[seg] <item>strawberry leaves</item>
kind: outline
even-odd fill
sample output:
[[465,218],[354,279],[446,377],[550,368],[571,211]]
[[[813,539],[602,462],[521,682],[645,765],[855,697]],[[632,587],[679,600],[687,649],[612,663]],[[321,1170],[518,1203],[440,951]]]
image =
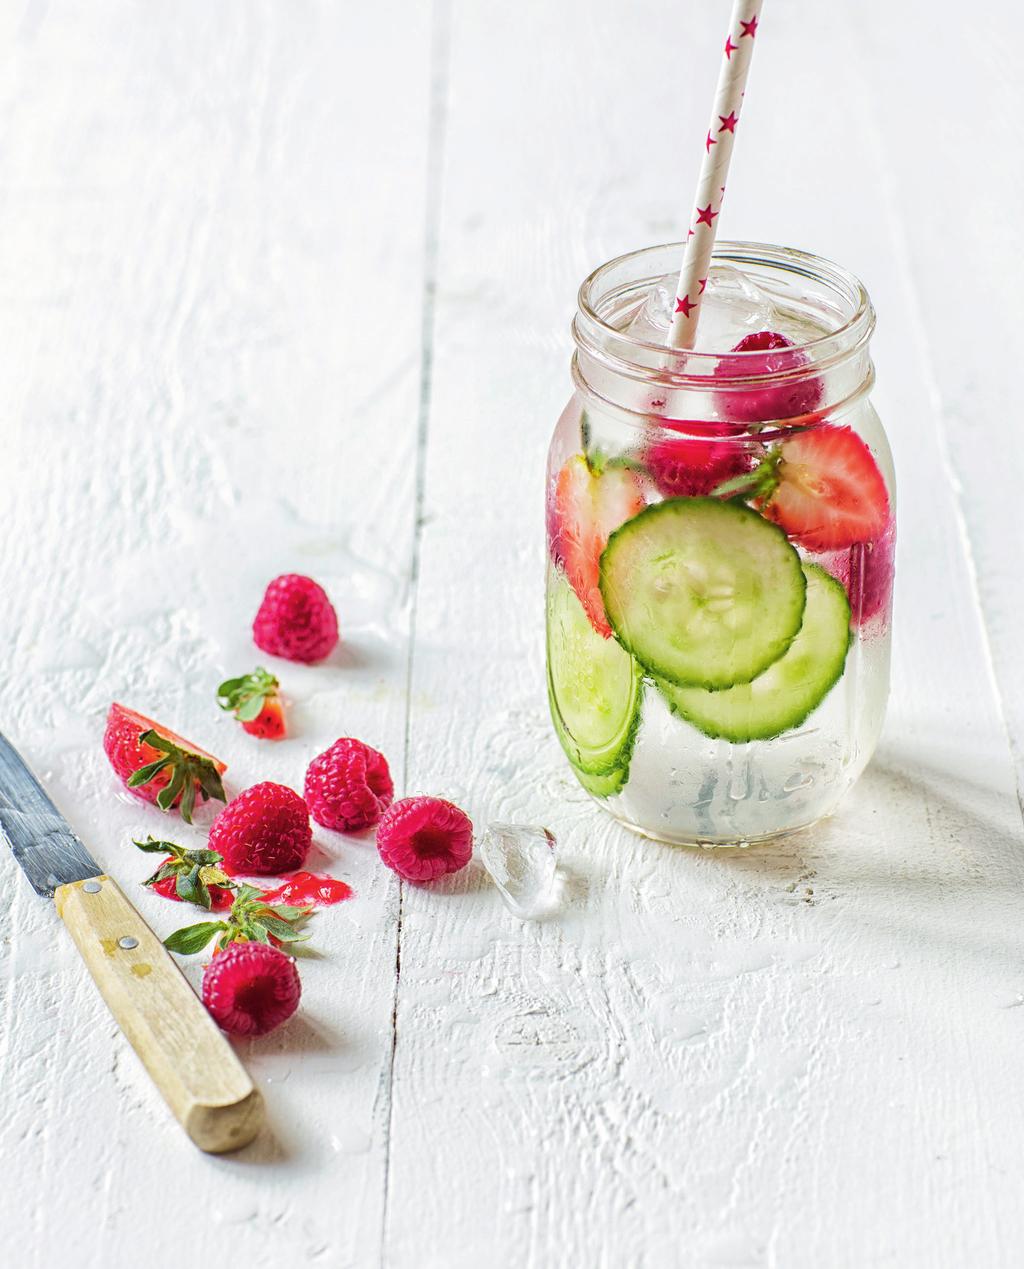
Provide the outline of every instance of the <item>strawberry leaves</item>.
[[257,667],[253,673],[223,681],[217,689],[217,700],[221,709],[232,713],[239,722],[251,722],[258,718],[268,701],[278,696],[279,680],[262,667]]
[[139,734],[138,745],[155,751],[161,756],[134,771],[126,782],[129,789],[146,785],[162,772],[170,772],[170,778],[157,794],[156,805],[167,813],[177,802],[180,815],[185,822],[191,824],[197,795],[204,801],[213,798],[226,802],[226,796],[220,776],[212,760],[180,747],[152,728]]
[[222,921],[200,923],[177,930],[164,940],[164,945],[171,951],[184,955],[193,955],[202,950],[217,933],[226,929],[226,923]]
[[168,950],[191,956],[206,947],[212,939],[216,939],[215,951],[222,951],[233,942],[253,941],[268,944],[295,943],[305,941],[310,937],[299,928],[309,915],[312,909],[285,905],[269,905],[266,900],[266,893],[258,888],[243,884],[238,886],[235,901],[223,921],[203,922],[177,930],[163,941]]
[[711,490],[711,496],[722,498],[738,497],[742,500],[754,499],[758,500],[770,497],[779,483],[779,467],[781,459],[781,450],[777,449],[770,453],[753,469],[721,483]]
[[159,853],[166,856],[164,862],[143,884],[153,886],[173,877],[175,893],[178,899],[209,910],[212,906],[211,886],[234,890],[234,883],[220,867],[222,856],[218,852],[207,849],[186,849],[173,842],[158,840],[151,836],[145,841],[133,840],[136,847],[147,853]]

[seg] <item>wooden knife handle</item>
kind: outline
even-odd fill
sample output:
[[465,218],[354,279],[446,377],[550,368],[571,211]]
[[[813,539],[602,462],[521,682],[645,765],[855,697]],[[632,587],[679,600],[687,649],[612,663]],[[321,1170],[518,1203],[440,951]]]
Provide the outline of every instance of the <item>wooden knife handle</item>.
[[170,1108],[193,1142],[205,1152],[220,1153],[240,1148],[254,1139],[263,1119],[262,1099],[225,1036],[221,1033],[168,952],[112,879],[102,875],[59,887],[55,893],[56,907],[108,1006]]

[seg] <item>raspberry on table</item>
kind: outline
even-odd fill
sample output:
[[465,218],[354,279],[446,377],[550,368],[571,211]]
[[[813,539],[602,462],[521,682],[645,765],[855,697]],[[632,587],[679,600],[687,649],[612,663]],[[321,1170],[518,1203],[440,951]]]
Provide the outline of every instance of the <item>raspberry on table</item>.
[[301,985],[294,959],[268,944],[249,941],[232,942],[224,951],[218,953],[205,969],[202,982],[202,1001],[220,1028],[230,1034],[254,1036],[266,1034],[290,1018],[297,1008],[301,994]]
[[409,797],[396,802],[384,812],[377,829],[377,847],[383,863],[409,881],[425,882],[459,870],[469,862],[472,854],[473,825],[468,816],[450,801],[432,797]]
[[226,872],[245,875],[277,874],[297,869],[304,863],[312,844],[312,832],[306,803],[291,788],[272,782],[263,782],[244,791],[222,810],[212,824],[209,837],[209,849],[220,852]]
[[317,662],[328,656],[338,642],[338,625],[336,613],[324,589],[311,578],[293,573],[276,577],[268,586],[253,623],[253,639],[261,651],[290,660],[308,663]]
[[357,739],[345,737],[339,739],[310,763],[305,776],[304,795],[313,819],[324,827],[339,831],[356,831],[375,825],[393,800],[394,788],[387,761],[381,753]]

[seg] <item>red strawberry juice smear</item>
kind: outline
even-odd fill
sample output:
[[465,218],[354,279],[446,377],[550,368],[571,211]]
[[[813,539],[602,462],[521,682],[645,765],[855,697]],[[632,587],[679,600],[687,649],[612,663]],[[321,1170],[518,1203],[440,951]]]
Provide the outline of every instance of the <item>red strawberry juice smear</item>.
[[[330,906],[352,897],[354,892],[347,883],[325,875],[318,875],[305,871],[298,871],[276,888],[264,892],[266,902],[272,904],[284,904],[298,907],[319,906]],[[234,895],[231,890],[215,885],[208,886],[211,897],[211,910],[224,911],[232,906]],[[176,890],[176,878],[172,875],[154,884],[150,889],[168,899],[181,902]]]
[[328,876],[321,876],[305,871],[298,871],[274,890],[266,892],[266,902],[298,906],[329,906],[350,898],[354,892],[347,883]]

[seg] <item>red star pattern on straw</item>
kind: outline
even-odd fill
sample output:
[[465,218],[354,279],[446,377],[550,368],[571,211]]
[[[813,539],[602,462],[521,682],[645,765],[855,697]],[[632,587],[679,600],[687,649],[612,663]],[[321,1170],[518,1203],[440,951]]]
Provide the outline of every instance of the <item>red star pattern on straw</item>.
[[700,292],[701,296],[704,293],[708,279],[707,276],[703,278],[699,279]]
[[758,19],[756,15],[749,21],[745,21],[741,20],[740,24],[742,28],[741,37],[748,36],[755,39],[757,29]]
[[739,120],[734,111],[730,111],[729,116],[718,116],[720,120],[721,125],[718,131],[720,132],[727,131],[734,134],[736,126]]
[[718,143],[712,136],[712,135],[709,129],[707,136],[706,143],[706,150],[709,154],[711,146],[712,146]]
[[688,318],[690,314],[698,305],[689,300],[689,296],[688,295],[676,299],[676,312],[682,312]]
[[731,60],[731,53],[737,50],[738,46],[732,43],[731,36],[727,36],[727,38],[724,49],[727,59]]
[[720,213],[712,211],[712,204],[710,203],[704,208],[697,208],[697,217],[696,224],[704,224],[711,228],[713,220]]

